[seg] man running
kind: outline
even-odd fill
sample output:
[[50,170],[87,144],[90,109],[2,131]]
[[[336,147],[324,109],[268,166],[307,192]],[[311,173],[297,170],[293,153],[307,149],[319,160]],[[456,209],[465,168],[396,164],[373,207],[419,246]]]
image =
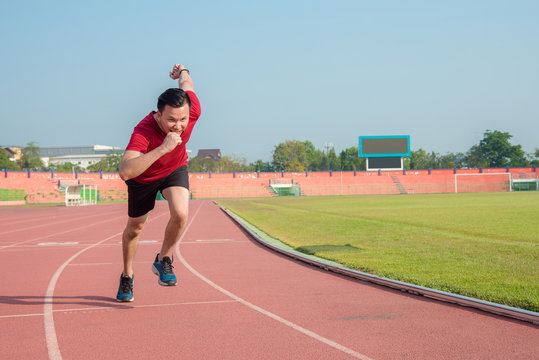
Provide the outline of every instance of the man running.
[[178,80],[178,88],[169,88],[158,97],[157,111],[153,111],[136,126],[122,158],[119,170],[120,177],[125,181],[128,187],[128,221],[122,236],[123,268],[116,301],[129,302],[134,300],[133,291],[133,261],[140,235],[150,212],[154,207],[157,194],[159,190],[168,203],[170,214],[170,218],[166,227],[160,252],[156,256],[151,270],[158,276],[158,284],[165,286],[177,286],[177,279],[174,273],[171,258],[174,246],[185,229],[188,217],[189,183],[187,165],[188,158],[185,145],[190,138],[193,128],[201,113],[200,103],[194,92],[194,87],[188,69],[177,63],[169,74],[172,79]]

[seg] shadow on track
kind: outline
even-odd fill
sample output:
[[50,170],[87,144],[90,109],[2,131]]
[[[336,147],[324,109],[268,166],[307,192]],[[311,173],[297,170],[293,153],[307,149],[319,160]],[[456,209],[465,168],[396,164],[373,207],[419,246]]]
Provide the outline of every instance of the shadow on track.
[[[133,308],[132,306],[122,305],[117,302],[115,298],[98,296],[52,296],[53,304],[58,305],[66,304],[75,305],[79,305],[109,308],[128,309]],[[4,296],[0,296],[0,304],[19,305],[43,305],[49,302],[47,298],[42,296]]]

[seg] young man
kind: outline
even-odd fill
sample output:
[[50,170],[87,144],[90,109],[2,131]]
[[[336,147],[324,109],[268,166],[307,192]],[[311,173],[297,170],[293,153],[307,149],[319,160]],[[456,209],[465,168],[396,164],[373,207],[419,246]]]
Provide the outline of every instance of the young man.
[[119,173],[128,186],[128,221],[122,237],[123,267],[117,298],[121,302],[129,302],[134,300],[133,291],[133,260],[137,248],[139,236],[144,227],[149,211],[154,208],[157,192],[160,191],[169,204],[170,218],[165,230],[162,246],[152,266],[152,270],[158,277],[158,284],[166,286],[174,286],[178,284],[173,269],[171,258],[173,248],[186,226],[188,214],[189,188],[186,147],[194,126],[201,113],[200,103],[194,92],[193,84],[188,69],[176,63],[169,75],[174,80],[178,79],[178,88],[168,89],[159,96],[157,104],[157,111],[152,111],[135,127],[121,162]]

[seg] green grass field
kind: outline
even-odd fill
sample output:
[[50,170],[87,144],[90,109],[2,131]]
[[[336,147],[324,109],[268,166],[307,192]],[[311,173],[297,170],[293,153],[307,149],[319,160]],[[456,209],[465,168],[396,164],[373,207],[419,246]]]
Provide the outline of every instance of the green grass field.
[[515,193],[473,193],[461,194],[357,196],[243,199],[218,201],[223,205],[271,236],[300,251],[339,263],[346,267],[397,280],[538,312],[539,308],[539,192],[519,192]]

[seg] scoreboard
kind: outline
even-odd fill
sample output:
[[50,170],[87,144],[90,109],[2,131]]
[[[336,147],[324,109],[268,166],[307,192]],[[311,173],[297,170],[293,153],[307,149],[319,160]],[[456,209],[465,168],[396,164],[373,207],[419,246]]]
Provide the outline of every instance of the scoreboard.
[[390,136],[359,136],[359,156],[367,158],[367,170],[402,170],[403,168],[402,157],[410,156],[410,135],[394,135]]

